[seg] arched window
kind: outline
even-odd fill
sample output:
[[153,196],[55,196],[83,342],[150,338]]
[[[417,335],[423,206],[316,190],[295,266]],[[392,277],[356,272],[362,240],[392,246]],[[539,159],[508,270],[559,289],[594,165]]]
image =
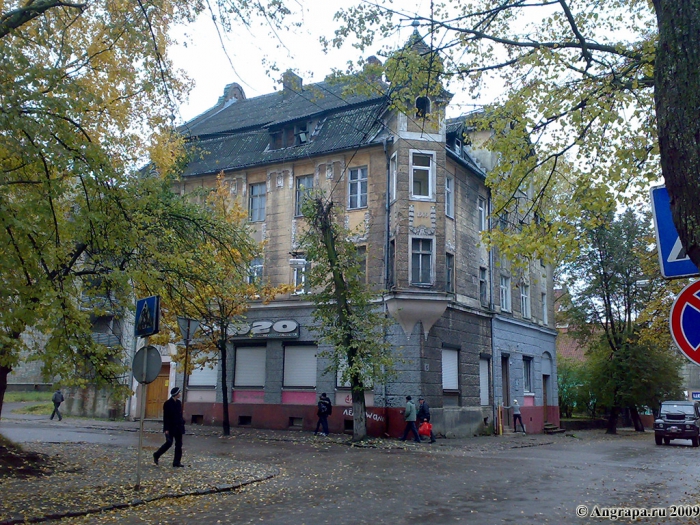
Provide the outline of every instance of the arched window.
[[422,118],[428,115],[431,111],[431,103],[429,97],[418,97],[415,104],[416,106],[416,117]]

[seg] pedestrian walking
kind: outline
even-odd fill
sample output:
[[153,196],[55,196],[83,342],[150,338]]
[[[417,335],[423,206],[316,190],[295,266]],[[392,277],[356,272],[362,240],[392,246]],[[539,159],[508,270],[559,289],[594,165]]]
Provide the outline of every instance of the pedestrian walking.
[[62,416],[59,410],[60,405],[64,401],[64,397],[59,388],[54,393],[52,397],[52,401],[54,405],[54,409],[51,415],[50,419],[53,420],[54,416],[57,416],[59,421],[62,421]]
[[516,433],[517,431],[517,422],[519,421],[521,426],[522,432],[526,433],[523,423],[521,415],[519,403],[518,403],[517,399],[513,401],[513,406],[505,406],[504,408],[508,409],[513,408],[513,428]]
[[403,436],[398,440],[405,441],[408,435],[409,431],[413,432],[416,443],[421,443],[416,424],[417,413],[415,405],[412,401],[411,396],[406,396],[406,406],[404,412],[404,417],[406,424]]
[[182,405],[179,399],[181,392],[180,387],[173,387],[170,392],[171,397],[163,404],[163,429],[166,441],[153,455],[154,462],[157,466],[160,457],[175,443],[175,448],[173,462],[173,467],[184,467],[181,462],[182,454],[182,437],[185,432],[185,424],[182,413]]
[[[430,411],[429,406],[423,397],[419,397],[419,406],[417,414],[417,419],[419,424],[422,424],[424,422],[430,423]],[[431,426],[430,433],[430,443],[436,442],[434,434]]]
[[319,400],[317,405],[318,407],[317,412],[318,420],[314,435],[317,435],[319,431],[319,427],[322,427],[323,435],[327,436],[329,432],[328,427],[328,423],[327,419],[332,413],[332,406],[331,402],[326,393],[322,393]]

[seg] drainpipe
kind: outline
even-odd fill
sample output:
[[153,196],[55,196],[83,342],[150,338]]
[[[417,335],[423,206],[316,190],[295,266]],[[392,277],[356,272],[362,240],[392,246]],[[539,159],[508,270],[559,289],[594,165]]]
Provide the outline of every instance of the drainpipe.
[[[385,262],[385,288],[388,289],[388,283],[390,271],[389,250],[390,252],[390,227],[391,177],[390,155],[388,149],[388,144],[393,144],[394,138],[390,136],[383,139],[383,147],[386,160],[386,187],[385,212],[386,216],[385,225],[385,254],[384,258]],[[382,385],[384,405],[385,410],[384,415],[384,425],[385,427],[384,434],[388,436],[389,425],[387,409],[386,388],[386,381],[383,381]],[[388,309],[386,301],[386,291],[383,295],[383,302],[384,316],[388,315]],[[384,336],[386,339],[386,330]]]
[[[490,327],[491,333],[491,347],[492,351],[491,356],[491,391],[493,403],[492,408],[492,419],[494,426],[494,431],[498,432],[497,422],[501,424],[497,417],[498,411],[495,394],[495,375],[496,367],[495,358],[496,356],[494,340],[494,318],[492,314]],[[493,269],[494,263],[493,250],[489,247],[488,257],[489,293],[489,308],[493,313],[494,309],[494,289],[493,278],[494,274]],[[490,190],[487,201],[487,226],[490,233],[492,228],[492,204]]]

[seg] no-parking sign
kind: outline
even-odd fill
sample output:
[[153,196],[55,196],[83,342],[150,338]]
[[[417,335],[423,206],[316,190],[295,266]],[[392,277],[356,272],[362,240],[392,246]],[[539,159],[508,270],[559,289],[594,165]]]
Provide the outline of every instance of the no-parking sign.
[[690,284],[683,289],[677,297],[671,308],[670,315],[670,330],[673,338],[678,347],[687,358],[696,364],[700,364],[700,297],[697,296],[700,291],[700,280]]

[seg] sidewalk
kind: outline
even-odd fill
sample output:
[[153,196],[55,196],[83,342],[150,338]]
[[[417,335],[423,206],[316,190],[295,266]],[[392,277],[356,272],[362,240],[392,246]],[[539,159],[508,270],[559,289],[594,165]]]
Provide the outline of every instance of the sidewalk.
[[[34,442],[23,445],[24,450],[46,455],[48,472],[44,477],[0,479],[0,525],[29,523],[97,513],[119,508],[140,505],[160,499],[233,491],[243,486],[267,480],[282,474],[277,463],[265,458],[268,463],[236,460],[243,447],[248,450],[264,442],[282,442],[296,454],[315,453],[330,446],[345,447],[349,444],[349,435],[333,435],[325,438],[298,431],[276,431],[233,428],[230,436],[223,437],[218,427],[189,426],[185,440],[184,469],[175,469],[170,466],[172,451],[165,455],[157,467],[152,460],[152,453],[160,443],[161,424],[147,420],[144,424],[145,439],[142,455],[140,490],[136,491],[137,451],[135,446],[86,443],[60,443]],[[579,432],[577,437],[515,434],[506,436],[440,440],[434,444],[410,444],[391,439],[376,439],[354,446],[420,454],[486,454],[499,450],[545,446],[564,440],[587,439],[588,433]],[[59,423],[28,416],[6,418],[3,413],[3,420],[13,424],[26,424],[49,429],[54,426],[73,428],[87,433],[102,430],[128,433],[132,443],[139,426],[139,422],[92,420],[68,417]]]

